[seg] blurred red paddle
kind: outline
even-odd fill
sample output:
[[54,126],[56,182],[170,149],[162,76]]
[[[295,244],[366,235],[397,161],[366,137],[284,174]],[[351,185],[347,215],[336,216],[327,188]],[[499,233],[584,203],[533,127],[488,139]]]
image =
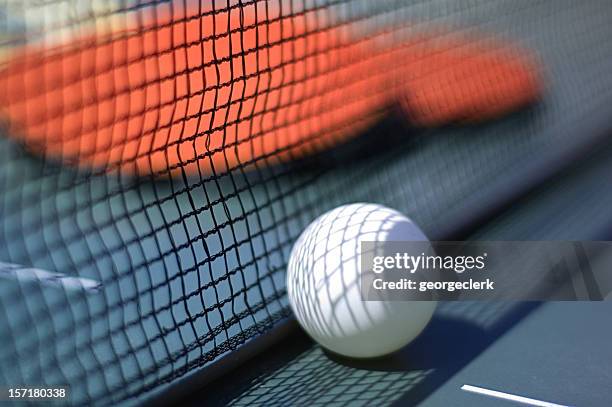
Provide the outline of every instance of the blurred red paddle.
[[220,172],[254,164],[273,164],[321,151],[353,138],[380,118],[394,104],[398,103],[414,126],[438,126],[454,122],[486,120],[519,108],[537,98],[541,90],[537,67],[523,50],[491,41],[485,45],[460,37],[417,35],[399,42],[390,40],[389,33],[363,38],[352,35],[348,29],[309,24],[308,15],[263,19],[250,10],[231,10],[202,16],[194,11],[151,17],[137,29],[81,38],[55,49],[29,47],[13,59],[0,74],[0,109],[11,125],[9,133],[37,153],[83,167],[100,168],[130,174],[168,176],[184,170],[189,174]]

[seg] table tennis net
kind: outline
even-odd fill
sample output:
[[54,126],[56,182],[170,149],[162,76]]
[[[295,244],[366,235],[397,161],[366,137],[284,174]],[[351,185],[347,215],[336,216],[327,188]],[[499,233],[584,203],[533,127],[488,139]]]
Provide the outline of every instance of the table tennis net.
[[[460,6],[446,2],[360,1],[170,1],[116,0],[84,2],[68,0],[28,1],[0,0],[0,111],[3,122],[0,173],[0,383],[14,385],[71,385],[72,403],[111,404],[138,399],[195,371],[204,371],[215,361],[265,333],[290,316],[283,278],[291,246],[304,227],[321,212],[352,199],[377,201],[381,191],[371,187],[349,192],[354,181],[370,176],[369,186],[385,183],[401,188],[401,178],[384,178],[387,154],[411,154],[431,128],[490,120],[534,101],[540,90],[536,56],[500,35],[466,25],[461,18],[477,7],[494,17],[491,2]],[[434,230],[435,211],[421,211],[419,220],[426,230]],[[403,210],[404,196],[391,193],[385,199]],[[371,158],[381,150],[383,159]]]

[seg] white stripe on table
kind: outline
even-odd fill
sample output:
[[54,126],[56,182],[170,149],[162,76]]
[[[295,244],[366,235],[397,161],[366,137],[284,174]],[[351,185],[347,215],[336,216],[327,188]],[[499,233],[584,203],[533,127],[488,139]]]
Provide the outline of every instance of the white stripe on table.
[[0,279],[14,279],[26,283],[38,283],[49,286],[60,287],[69,290],[83,290],[86,292],[99,292],[102,287],[101,282],[89,278],[77,277],[26,266],[10,263],[0,262]]
[[532,406],[543,407],[571,407],[567,405],[563,405],[545,401],[530,398],[511,394],[498,391],[470,385],[465,384],[460,388],[465,391],[479,394],[497,398],[502,399],[508,400]]

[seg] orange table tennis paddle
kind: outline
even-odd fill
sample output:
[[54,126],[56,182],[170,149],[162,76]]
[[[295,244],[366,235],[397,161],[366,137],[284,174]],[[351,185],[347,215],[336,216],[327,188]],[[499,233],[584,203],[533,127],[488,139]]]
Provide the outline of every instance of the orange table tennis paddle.
[[448,36],[446,41],[429,41],[424,33],[401,41],[387,41],[385,35],[355,36],[346,28],[313,26],[306,15],[263,20],[255,13],[234,9],[204,16],[188,10],[173,17],[159,15],[140,25],[139,29],[87,36],[53,49],[30,47],[12,59],[0,75],[0,110],[10,123],[10,136],[18,138],[32,151],[86,168],[96,168],[136,175],[174,176],[183,170],[190,174],[221,172],[255,164],[268,165],[306,156],[350,140],[382,117],[391,105],[399,104],[414,125],[435,126],[453,122],[485,120],[510,111],[534,100],[541,90],[538,69],[524,51],[497,43],[479,44],[465,38]]

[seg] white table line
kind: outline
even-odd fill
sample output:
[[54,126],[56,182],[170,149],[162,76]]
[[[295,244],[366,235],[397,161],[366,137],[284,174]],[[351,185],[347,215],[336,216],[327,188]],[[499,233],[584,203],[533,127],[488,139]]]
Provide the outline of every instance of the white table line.
[[86,292],[98,292],[102,289],[102,285],[99,281],[87,278],[72,276],[64,274],[11,263],[0,262],[0,279],[14,279],[26,283],[38,283],[45,285],[63,288],[72,291],[83,290]]
[[497,398],[502,399],[508,400],[533,406],[542,407],[570,407],[572,406],[558,404],[550,402],[539,400],[498,391],[470,385],[464,384],[461,388],[461,390]]

